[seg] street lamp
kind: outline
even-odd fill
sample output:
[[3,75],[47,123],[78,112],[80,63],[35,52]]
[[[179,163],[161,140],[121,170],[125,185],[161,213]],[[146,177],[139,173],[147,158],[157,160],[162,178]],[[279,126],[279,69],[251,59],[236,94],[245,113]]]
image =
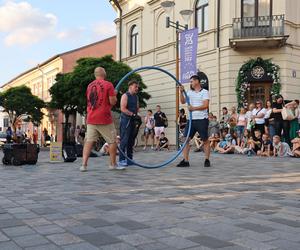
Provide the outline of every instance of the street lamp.
[[[166,28],[170,28],[171,27],[176,29],[176,77],[179,81],[179,36],[180,32],[188,29],[188,23],[190,19],[193,12],[192,10],[182,10],[179,12],[181,16],[185,23],[185,25],[181,25],[178,21],[171,21],[170,19],[170,15],[175,6],[175,2],[171,1],[162,1],[161,6],[164,10],[167,16],[166,19]],[[177,87],[176,88],[176,148],[179,149],[179,126],[177,122],[177,121],[179,114],[179,91]]]

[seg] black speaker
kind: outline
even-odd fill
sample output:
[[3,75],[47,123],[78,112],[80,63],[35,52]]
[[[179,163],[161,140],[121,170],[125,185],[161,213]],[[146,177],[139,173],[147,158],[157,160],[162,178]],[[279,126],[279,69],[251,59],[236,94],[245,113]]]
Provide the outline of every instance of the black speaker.
[[77,159],[75,147],[72,145],[64,145],[62,151],[62,157],[63,155],[64,162],[73,162]]
[[83,153],[83,145],[79,144],[77,144],[75,145],[76,155],[78,157],[82,157]]

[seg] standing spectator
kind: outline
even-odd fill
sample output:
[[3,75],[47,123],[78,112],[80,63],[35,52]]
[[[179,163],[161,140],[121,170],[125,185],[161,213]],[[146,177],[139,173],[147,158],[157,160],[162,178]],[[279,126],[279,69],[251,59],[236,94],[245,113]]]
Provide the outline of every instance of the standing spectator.
[[12,131],[11,127],[8,127],[6,131],[6,139],[7,143],[11,143],[13,135],[13,131]]
[[156,150],[160,149],[159,148],[159,139],[162,132],[165,132],[165,124],[167,120],[166,114],[161,111],[161,107],[162,106],[158,105],[156,107],[156,113],[154,115],[155,127],[154,127],[156,142]]
[[37,144],[38,138],[38,133],[36,127],[33,132],[33,143],[36,144]]
[[21,128],[21,126],[18,126],[17,130],[16,131],[16,137],[17,143],[22,143],[23,137],[24,137],[24,133]]
[[179,118],[179,122],[178,122],[179,124],[179,128],[181,131],[185,131],[184,130],[187,124],[187,116],[186,116],[184,108],[182,108],[181,110],[180,108]]
[[246,111],[245,108],[242,107],[237,117],[236,134],[237,132],[237,145],[240,146],[242,137],[243,137],[244,131],[246,129],[247,123]]
[[119,164],[121,166],[133,165],[133,162],[129,160],[126,160],[124,152],[129,159],[133,159],[133,148],[136,136],[136,120],[138,117],[137,115],[139,108],[138,96],[137,96],[139,89],[139,83],[135,80],[131,80],[128,84],[128,91],[122,95],[121,100],[121,107],[120,130],[120,139],[121,137],[120,145]]
[[[192,112],[192,121],[189,139],[193,138],[193,137],[197,131],[204,143],[204,147],[205,157],[204,167],[210,167],[210,159],[209,161],[210,153],[210,145],[208,139],[208,127],[209,123],[208,119],[209,97],[209,92],[205,89],[203,89],[200,83],[200,79],[197,75],[193,75],[190,79],[192,86],[194,90],[189,90],[187,93],[188,98],[189,96],[190,104],[188,107],[189,111]],[[190,146],[188,142],[183,150],[184,159],[176,167],[190,167],[189,160],[189,156]],[[184,88],[182,85],[180,88],[180,99],[182,104],[186,104],[186,99],[183,94]],[[185,133],[185,137],[187,136],[188,126],[186,126]]]
[[295,139],[297,135],[297,131],[299,130],[298,115],[299,117],[299,100],[295,100],[285,105],[286,108],[290,109],[293,115],[294,119],[290,121],[290,133],[289,131],[290,140]]
[[276,135],[273,138],[273,153],[274,157],[285,157],[293,155],[289,146],[286,142],[281,142],[280,136]]
[[234,105],[231,109],[230,120],[229,119],[230,132],[232,133],[235,129],[237,122],[237,115],[236,108]]
[[255,122],[255,123],[252,131],[259,130],[261,133],[261,135],[264,134],[265,128],[265,120],[264,118],[266,113],[266,109],[264,107],[263,109],[263,104],[261,100],[257,100],[256,103],[256,107],[257,108],[253,109],[251,118],[253,122],[254,120]]
[[254,111],[255,105],[254,103],[250,103],[249,106],[247,113],[246,111],[247,124],[247,128],[251,133],[252,125],[253,123],[251,118],[252,114],[253,109]]
[[154,117],[152,111],[153,110],[149,110],[148,109],[147,114],[144,120],[145,124],[144,134],[145,140],[144,150],[146,150],[148,142],[149,136],[152,140],[151,149],[154,149]]
[[114,89],[113,84],[105,80],[106,76],[105,68],[98,67],[94,69],[94,74],[96,79],[88,85],[86,93],[87,101],[87,128],[86,141],[84,145],[83,154],[83,159],[82,166],[79,170],[83,172],[87,171],[87,164],[89,156],[94,144],[99,138],[100,134],[109,145],[110,162],[109,169],[116,169],[120,170],[125,168],[117,166],[116,161],[117,146],[116,139],[116,130],[113,121],[111,110],[113,106],[117,103],[116,93]]
[[79,144],[79,139],[80,127],[81,126],[77,125],[75,131],[75,143],[78,144]]
[[229,116],[228,111],[226,107],[223,107],[222,110],[222,115],[220,121],[220,129],[222,130],[226,129],[230,127],[229,125],[230,115]]
[[273,138],[274,134],[275,136],[274,119],[272,115],[272,105],[271,101],[268,100],[266,103],[266,107],[265,124],[265,133],[269,135],[270,138]]
[[272,106],[273,108],[273,113],[272,115],[274,118],[275,135],[278,135],[279,137],[283,136],[284,141],[288,143],[289,145],[290,141],[289,132],[290,126],[290,122],[287,120],[283,120],[282,113],[281,113],[284,106],[284,101],[282,96],[281,95],[277,95],[275,98],[275,104],[274,102]]

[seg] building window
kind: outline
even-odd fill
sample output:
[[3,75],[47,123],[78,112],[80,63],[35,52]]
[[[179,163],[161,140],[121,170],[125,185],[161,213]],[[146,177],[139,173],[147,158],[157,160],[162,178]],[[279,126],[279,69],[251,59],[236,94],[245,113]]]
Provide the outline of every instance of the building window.
[[8,118],[4,118],[3,121],[3,125],[5,128],[9,127],[9,119]]
[[138,48],[138,30],[136,25],[133,25],[130,30],[130,56],[133,56],[137,54]]
[[243,25],[244,27],[259,26],[265,26],[269,23],[265,21],[268,20],[269,22],[271,15],[272,17],[272,7],[273,1],[271,0],[241,0],[241,16],[244,22]]
[[197,27],[200,33],[208,30],[208,0],[199,0],[196,2],[195,9],[195,27]]

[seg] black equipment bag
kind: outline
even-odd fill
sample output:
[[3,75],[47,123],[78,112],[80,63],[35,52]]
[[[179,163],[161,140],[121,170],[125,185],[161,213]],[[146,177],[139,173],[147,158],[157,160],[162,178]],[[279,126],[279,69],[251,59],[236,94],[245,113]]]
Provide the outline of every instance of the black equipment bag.
[[77,159],[76,152],[74,145],[64,145],[62,151],[62,155],[65,163],[66,162],[73,162]]

